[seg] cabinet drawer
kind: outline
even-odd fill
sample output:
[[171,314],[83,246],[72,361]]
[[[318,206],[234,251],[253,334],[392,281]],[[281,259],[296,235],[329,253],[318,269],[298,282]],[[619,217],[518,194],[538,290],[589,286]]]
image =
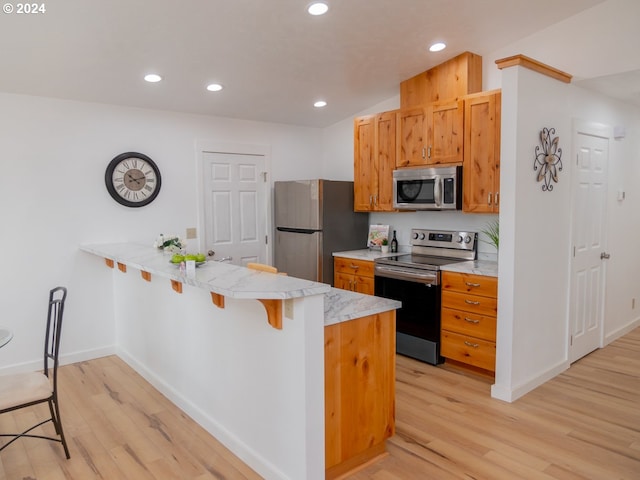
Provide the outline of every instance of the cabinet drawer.
[[444,357],[491,371],[495,371],[495,343],[443,330],[441,336],[441,355]]
[[494,342],[496,338],[496,317],[476,314],[447,308],[442,308],[441,329],[446,330]]
[[494,298],[442,290],[442,307],[450,308],[477,314],[493,316],[497,316],[497,299]]
[[497,297],[497,277],[468,274],[456,272],[443,272],[442,277],[442,288],[443,292],[446,290],[490,297]]
[[340,257],[334,257],[334,272],[353,274],[370,277],[374,277],[374,265],[372,261],[358,260]]

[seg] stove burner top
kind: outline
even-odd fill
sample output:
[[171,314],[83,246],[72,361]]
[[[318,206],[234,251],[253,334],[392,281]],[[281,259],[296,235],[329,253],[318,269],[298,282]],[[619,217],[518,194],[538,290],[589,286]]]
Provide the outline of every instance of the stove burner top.
[[433,270],[439,270],[440,266],[466,261],[468,259],[441,257],[426,255],[422,255],[411,253],[405,253],[390,257],[386,257],[377,261],[380,263],[390,265],[394,265]]
[[401,270],[405,270],[409,274],[413,271],[421,277],[425,276],[416,271],[425,271],[438,272],[442,266],[475,259],[476,255],[477,233],[457,231],[441,231],[418,229],[412,229],[411,236],[411,253],[404,253],[389,257],[380,258],[375,261],[376,266],[376,275],[391,274],[398,275]]

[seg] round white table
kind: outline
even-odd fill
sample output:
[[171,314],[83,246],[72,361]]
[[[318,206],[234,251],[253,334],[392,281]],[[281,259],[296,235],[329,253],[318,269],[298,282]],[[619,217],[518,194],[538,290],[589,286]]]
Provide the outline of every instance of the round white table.
[[0,347],[1,347],[5,345],[11,340],[13,336],[13,332],[10,330],[4,327],[0,326]]

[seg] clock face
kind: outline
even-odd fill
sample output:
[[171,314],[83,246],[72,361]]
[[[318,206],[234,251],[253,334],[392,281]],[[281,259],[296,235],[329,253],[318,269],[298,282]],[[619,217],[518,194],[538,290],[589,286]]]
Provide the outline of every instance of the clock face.
[[116,156],[109,164],[105,173],[105,184],[110,194],[118,203],[130,207],[140,207],[151,203],[159,193],[161,185],[161,179],[160,172],[156,164],[147,156],[139,153],[129,152]]

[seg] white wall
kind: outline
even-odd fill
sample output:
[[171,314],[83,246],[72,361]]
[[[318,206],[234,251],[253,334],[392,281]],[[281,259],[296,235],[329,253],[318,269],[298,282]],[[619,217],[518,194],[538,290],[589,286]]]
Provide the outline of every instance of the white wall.
[[[632,273],[640,268],[640,255],[631,239],[640,226],[635,214],[640,207],[640,199],[637,194],[640,177],[637,165],[640,160],[640,110],[571,85],[565,84],[521,67],[505,69],[502,76],[503,122],[501,160],[501,233],[498,336],[496,381],[491,394],[509,401],[514,400],[568,367],[568,321],[571,256],[571,230],[573,206],[572,188],[576,155],[572,144],[575,119],[610,126],[623,125],[628,135],[623,139],[609,139],[609,185],[606,204],[609,260],[606,265],[606,296],[604,322],[605,344],[640,324],[637,309],[632,309],[632,298],[637,298],[640,291]],[[555,127],[563,153],[563,170],[552,192],[542,192],[533,169],[534,149],[539,143],[539,132],[543,127]],[[618,188],[627,191],[623,203],[616,200]]]
[[[85,103],[0,93],[0,160],[2,167],[0,178],[0,232],[4,241],[3,274],[0,280],[0,303],[4,312],[0,322],[14,329],[14,339],[0,351],[0,369],[9,366],[40,367],[48,289],[60,284],[69,286],[62,351],[76,354],[69,361],[113,351],[115,338],[112,302],[86,301],[95,289],[103,290],[105,299],[111,298],[112,285],[109,281],[87,282],[87,263],[76,247],[82,243],[129,241],[153,242],[158,233],[185,234],[185,228],[197,226],[196,171],[196,141],[206,141],[271,146],[272,180],[317,177],[322,174],[321,153],[322,131],[316,129]],[[109,160],[125,151],[138,151],[148,155],[160,166],[163,182],[160,194],[151,205],[137,209],[126,208],[116,203],[107,193],[104,182],[104,173]]]
[[637,23],[640,18],[640,3],[636,0],[608,0],[495,52],[483,54],[483,82],[485,89],[499,88],[501,84],[500,71],[496,68],[495,60],[519,54],[523,54],[574,76],[573,81],[632,71],[640,69],[640,56],[637,51],[640,40],[640,30]]

